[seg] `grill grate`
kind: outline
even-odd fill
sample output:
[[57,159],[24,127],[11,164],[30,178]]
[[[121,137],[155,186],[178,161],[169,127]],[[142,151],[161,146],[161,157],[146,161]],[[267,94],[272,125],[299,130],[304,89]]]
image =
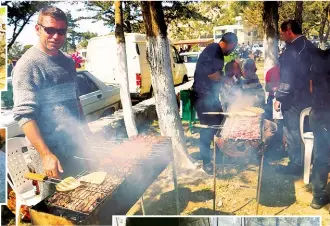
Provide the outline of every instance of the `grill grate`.
[[218,135],[219,137],[220,135],[223,139],[242,140],[261,140],[262,138],[262,134],[261,127],[263,120],[262,115],[258,115],[260,116],[238,116],[226,117],[224,121],[222,130],[219,130]]
[[244,158],[250,155],[251,151],[260,149],[260,146],[263,142],[263,116],[264,115],[260,114],[255,116],[243,116],[239,115],[231,116],[226,116],[223,122],[221,127],[218,131],[216,135],[215,141],[217,145],[223,153],[227,156],[235,158]]
[[[102,145],[103,148],[91,151],[93,157],[79,158],[83,161],[91,161],[94,171],[103,171],[107,172],[107,176],[104,182],[100,185],[86,183],[72,191],[66,192],[56,192],[52,195],[43,201],[44,205],[39,205],[32,209],[37,211],[45,211],[55,216],[60,216],[69,219],[77,224],[95,223],[99,221],[103,224],[109,224],[111,221],[111,215],[116,214],[125,214],[163,170],[172,159],[172,146],[171,139],[167,137],[144,137],[127,141],[112,146],[106,150],[106,147]],[[76,178],[89,174],[91,171],[84,171]]]
[[[57,192],[46,201],[49,206],[61,208],[72,211],[75,211],[79,213],[87,215],[93,211],[98,205],[104,201],[104,199],[114,191],[124,179],[124,177],[107,175],[104,182],[100,185],[97,185],[89,183],[84,183],[79,187],[74,190],[67,192]],[[80,176],[88,174],[90,172],[86,171]]]

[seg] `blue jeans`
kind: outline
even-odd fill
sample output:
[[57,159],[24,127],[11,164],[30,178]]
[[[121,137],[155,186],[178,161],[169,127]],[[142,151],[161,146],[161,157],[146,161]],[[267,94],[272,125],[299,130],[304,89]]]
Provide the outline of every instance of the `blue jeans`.
[[300,125],[300,113],[303,110],[293,105],[288,109],[288,110],[283,112],[283,135],[285,136],[287,144],[288,153],[290,161],[290,164],[293,164],[298,166],[302,166],[301,155],[301,146]]
[[[194,100],[194,106],[197,112],[200,122],[200,124],[205,125],[211,126],[214,125],[220,125],[224,117],[223,115],[207,115],[202,113],[205,112],[222,112],[222,109],[220,101],[215,99],[216,98],[208,97],[202,97],[204,98],[199,98]],[[207,128],[201,128],[200,133],[200,146],[199,144],[200,154],[202,159],[204,163],[209,163],[211,159],[211,151],[210,146],[213,140],[214,135],[216,134],[218,130],[217,129]]]
[[264,119],[266,119],[272,121],[273,121],[273,101],[274,97],[272,96],[268,96],[267,103],[265,107]]

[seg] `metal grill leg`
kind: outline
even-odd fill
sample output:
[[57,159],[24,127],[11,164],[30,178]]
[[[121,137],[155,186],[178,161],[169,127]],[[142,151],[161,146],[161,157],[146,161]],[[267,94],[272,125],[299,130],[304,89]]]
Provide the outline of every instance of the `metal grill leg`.
[[144,201],[143,196],[142,194],[140,201],[142,212],[143,215],[145,215]]
[[256,199],[257,203],[256,210],[256,215],[258,215],[259,203],[260,199],[260,195],[262,180],[263,168],[264,158],[264,154],[265,146],[263,143],[262,148],[262,153],[260,163],[258,175],[258,181],[257,192]]
[[176,169],[175,162],[173,159],[172,164],[173,183],[174,182],[175,198],[177,215],[180,215],[180,211],[179,198],[178,186],[177,179],[177,174]]
[[223,154],[222,159],[222,165],[223,163],[222,168],[222,176],[226,175],[225,174],[225,155],[223,152],[222,156]]
[[213,204],[213,210],[215,216],[215,211],[216,195],[216,146],[217,148],[216,141],[216,136],[214,136],[214,141],[213,158],[213,199],[214,197]]

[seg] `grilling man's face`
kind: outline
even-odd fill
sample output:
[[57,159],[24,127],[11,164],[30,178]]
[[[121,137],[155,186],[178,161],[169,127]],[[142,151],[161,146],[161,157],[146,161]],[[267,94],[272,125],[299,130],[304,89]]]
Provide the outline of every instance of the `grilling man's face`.
[[57,54],[58,50],[62,47],[65,41],[67,26],[66,22],[62,20],[58,20],[50,16],[43,16],[36,26],[36,30],[38,35],[39,35],[39,43],[43,51],[44,51],[48,54],[52,55]]

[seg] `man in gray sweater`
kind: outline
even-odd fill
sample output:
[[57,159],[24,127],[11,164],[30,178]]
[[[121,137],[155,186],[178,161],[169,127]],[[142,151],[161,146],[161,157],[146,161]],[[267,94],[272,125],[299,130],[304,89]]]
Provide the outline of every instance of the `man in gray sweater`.
[[[73,156],[82,151],[86,145],[83,134],[82,129],[83,124],[82,119],[83,115],[77,90],[76,73],[74,62],[70,56],[58,50],[64,45],[68,25],[65,13],[60,9],[53,7],[47,7],[41,10],[35,29],[39,37],[39,43],[28,50],[17,63],[13,71],[14,117],[23,130],[26,136],[34,148],[35,154],[39,156],[34,161],[41,161],[42,169],[47,176],[52,177],[59,178],[61,173],[66,176],[74,176],[82,170],[82,166],[74,163]],[[38,169],[38,164],[34,162],[36,166]]]

